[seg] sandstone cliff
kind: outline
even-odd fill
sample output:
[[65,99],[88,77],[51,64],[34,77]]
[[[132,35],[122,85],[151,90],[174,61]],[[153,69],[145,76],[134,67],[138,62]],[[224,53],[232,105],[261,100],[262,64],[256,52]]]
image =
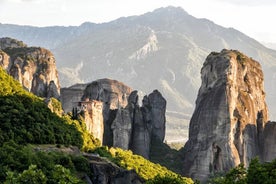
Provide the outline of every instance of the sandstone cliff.
[[[133,90],[124,84],[115,80],[107,79],[100,79],[89,84],[83,85],[75,85],[61,90],[61,99],[63,106],[63,108],[68,110],[72,107],[74,115],[82,113],[86,122],[87,129],[98,139],[102,140],[103,145],[118,147],[125,149],[131,149],[136,154],[149,158],[150,147],[152,138],[157,138],[155,139],[163,143],[165,135],[165,124],[166,120],[165,116],[166,106],[166,101],[159,91],[155,90],[150,94],[143,98],[142,106],[139,105],[138,92]],[[93,111],[93,102],[102,103],[100,110]],[[74,103],[72,100],[79,100]],[[92,131],[96,129],[98,133]],[[69,104],[70,101],[72,105]]]
[[252,158],[258,155],[262,157],[263,148],[262,146],[264,138],[263,130],[267,121],[268,113],[265,101],[264,84],[263,72],[259,63],[237,51],[223,50],[219,53],[212,52],[206,59],[201,70],[201,76],[202,82],[196,102],[196,107],[190,122],[189,139],[184,148],[185,155],[184,164],[184,174],[188,175],[195,179],[205,180],[209,174],[227,171],[240,163],[244,163],[247,167]]
[[25,89],[33,93],[37,96],[51,98],[49,97],[59,98],[60,90],[60,86],[56,66],[55,59],[52,53],[46,49],[41,48],[37,47],[27,47],[23,42],[17,41],[13,39],[7,38],[0,39],[0,44],[2,51],[0,51],[0,66],[4,68],[8,73],[20,82]]

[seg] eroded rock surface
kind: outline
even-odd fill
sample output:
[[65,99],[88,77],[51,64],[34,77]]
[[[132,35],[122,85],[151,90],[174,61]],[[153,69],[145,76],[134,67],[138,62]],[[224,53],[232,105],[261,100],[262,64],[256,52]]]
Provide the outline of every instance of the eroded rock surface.
[[276,122],[269,122],[267,123],[266,123],[263,134],[263,143],[261,143],[261,146],[263,146],[262,157],[263,162],[270,162],[274,159],[276,158]]
[[93,83],[88,84],[83,93],[82,100],[86,100],[85,99],[101,101],[103,103],[103,107],[102,111],[104,123],[104,128],[103,143],[104,145],[113,146],[113,133],[111,127],[113,122],[116,117],[117,111],[118,109],[126,107],[128,103],[128,97],[132,90],[131,88],[124,84],[118,81],[109,79],[100,79],[98,80],[91,82]]
[[24,88],[38,96],[43,97],[50,97],[59,98],[60,90],[60,86],[56,66],[55,59],[52,53],[48,50],[43,48],[37,47],[27,47],[23,42],[17,41],[13,39],[7,38],[2,38],[0,41],[0,49],[4,50],[0,52],[0,65],[12,76],[21,83]]
[[103,140],[104,126],[103,116],[102,111],[103,113],[103,103],[100,101],[95,100],[89,101],[88,99],[85,101],[81,101],[78,107],[80,107],[81,108],[76,111],[82,112],[85,122],[87,131],[92,134],[95,138],[99,139],[102,144]]
[[[155,90],[150,94],[143,98],[142,106],[139,105],[138,101],[138,91],[134,91],[129,87],[122,83],[115,80],[107,79],[100,79],[84,86],[76,85],[63,89],[61,97],[64,109],[71,109],[67,102],[73,99],[80,98],[79,102],[74,102],[72,106],[73,114],[77,114],[83,111],[83,115],[86,122],[87,129],[94,134],[94,133],[90,127],[98,127],[98,132],[103,132],[103,135],[97,134],[97,138],[102,137],[102,143],[109,146],[118,147],[124,149],[131,149],[136,154],[142,155],[146,158],[149,158],[149,156],[152,137],[163,143],[165,135],[165,126],[166,120],[165,116],[166,106],[166,101],[159,91]],[[93,101],[102,102],[102,111],[98,110],[96,114],[91,112],[88,108]],[[103,117],[103,126],[99,125],[101,121],[94,121],[99,116]],[[73,107],[77,103],[77,108]],[[81,92],[83,95],[80,100]],[[100,130],[102,126],[103,130],[101,131]]]
[[260,154],[262,151],[263,128],[267,120],[268,112],[265,100],[263,72],[259,63],[237,51],[223,50],[219,53],[212,52],[205,61],[201,70],[201,76],[202,82],[196,102],[196,107],[190,122],[189,139],[184,148],[185,155],[183,172],[195,179],[204,180],[212,173],[227,171],[238,164],[243,163],[247,166],[252,158]]
[[125,108],[128,103],[128,97],[132,90],[131,88],[121,82],[115,80],[107,79],[100,79],[98,80],[93,82],[87,85],[86,89],[85,89],[83,94],[82,99],[86,99],[102,101],[103,103],[103,110],[104,120],[107,121],[110,116],[110,111],[112,110],[116,110],[120,108]]

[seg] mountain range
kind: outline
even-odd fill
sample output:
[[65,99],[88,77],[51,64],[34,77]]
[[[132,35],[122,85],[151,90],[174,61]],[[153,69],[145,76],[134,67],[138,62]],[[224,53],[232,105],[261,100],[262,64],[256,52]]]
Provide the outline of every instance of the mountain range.
[[261,63],[265,76],[265,90],[271,119],[276,118],[276,87],[274,82],[276,74],[276,51],[267,48],[260,43],[235,29],[222,27],[207,19],[199,19],[194,17],[181,8],[177,7],[167,7],[157,9],[139,16],[123,17],[107,23],[97,24],[86,22],[79,26],[61,27],[63,26],[43,27],[24,26],[5,24],[0,24],[0,37],[12,37],[30,45],[38,45],[50,49],[56,58],[61,86],[66,87],[78,83],[87,83],[100,78],[111,78],[121,81],[135,89],[141,89],[145,95],[155,88],[163,94],[167,101],[167,136],[172,140],[182,138],[187,138],[189,120],[193,111],[197,92],[201,83],[200,70],[205,59],[210,52],[224,49],[237,49]]

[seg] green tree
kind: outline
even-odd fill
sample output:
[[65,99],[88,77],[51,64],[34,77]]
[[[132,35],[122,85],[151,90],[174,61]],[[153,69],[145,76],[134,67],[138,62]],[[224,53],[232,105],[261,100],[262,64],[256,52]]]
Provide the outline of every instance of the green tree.
[[76,177],[72,175],[69,169],[67,169],[61,165],[56,165],[53,170],[52,172],[52,176],[51,177],[52,183],[65,184],[79,184],[84,183]]
[[247,178],[246,176],[247,172],[245,166],[244,168],[244,164],[240,163],[242,164],[240,164],[236,167],[232,169],[226,174],[225,179],[225,184],[246,184],[247,182]]
[[17,175],[12,172],[8,172],[7,174],[7,178],[5,182],[5,184],[46,184],[47,180],[47,179],[44,173],[39,169],[38,170],[36,165],[30,165],[28,169],[23,171],[23,172],[18,175]]
[[248,176],[247,176],[249,184],[253,183],[256,184],[275,184],[276,182],[276,159],[269,163],[260,163],[258,158],[254,158],[256,159],[252,159],[248,169]]

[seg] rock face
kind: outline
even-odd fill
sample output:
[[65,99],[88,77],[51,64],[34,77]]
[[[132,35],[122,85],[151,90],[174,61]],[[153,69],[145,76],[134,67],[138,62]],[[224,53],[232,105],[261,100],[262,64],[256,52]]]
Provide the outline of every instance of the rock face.
[[133,117],[133,111],[130,110],[132,109],[127,108],[123,108],[117,110],[116,116],[114,120],[111,125],[111,129],[113,134],[113,146],[121,148],[125,150],[128,150],[131,142],[132,136],[132,131],[133,127],[132,123]]
[[67,88],[61,88],[60,92],[61,94],[60,100],[61,98],[62,107],[65,113],[72,112],[73,107],[77,105],[75,104],[80,101],[81,101],[84,91],[87,85],[88,84],[76,84]]
[[89,163],[91,172],[93,173],[93,178],[89,179],[92,183],[103,184],[141,184],[146,182],[137,175],[137,173],[133,170],[126,170],[121,168],[116,165],[101,158],[90,154],[86,154],[85,156],[90,160]]
[[89,101],[91,100],[87,99],[84,101],[79,101],[77,107],[76,107],[73,108],[73,116],[77,116],[78,114],[82,114],[83,117],[85,122],[87,131],[92,134],[95,138],[99,139],[102,144],[103,140],[104,126],[103,116],[102,111],[103,113],[103,103],[100,101],[95,100]]
[[10,56],[5,53],[4,51],[0,50],[0,66],[7,71],[8,70],[10,69],[9,63],[10,61]]
[[244,163],[247,167],[252,158],[258,155],[262,157],[263,147],[262,149],[263,139],[263,130],[267,121],[268,112],[265,100],[263,73],[259,63],[237,51],[223,50],[219,53],[211,53],[207,58],[201,70],[201,76],[202,82],[196,102],[196,107],[190,122],[190,126],[189,139],[184,148],[185,155],[184,164],[184,174],[190,176],[195,179],[205,180],[211,173],[227,171],[240,163]]
[[60,90],[60,86],[56,66],[55,59],[51,52],[45,49],[36,47],[27,47],[23,42],[17,41],[13,39],[7,38],[2,38],[0,41],[1,48],[3,51],[0,52],[0,65],[12,76],[20,82],[25,89],[33,93],[38,96],[43,97],[50,97],[59,98]]
[[103,142],[102,142],[104,145],[113,146],[113,134],[111,128],[111,126],[116,116],[117,111],[118,109],[126,107],[128,97],[132,90],[131,88],[120,82],[115,80],[105,79],[100,79],[98,80],[93,82],[87,85],[87,86],[83,93],[82,100],[86,100],[85,99],[101,101],[103,104],[103,108],[102,112],[104,123],[104,129]]
[[121,82],[115,80],[107,79],[100,79],[98,80],[93,82],[87,85],[86,90],[85,88],[84,94],[82,98],[85,99],[87,98],[96,100],[103,101],[108,108],[112,110],[117,109],[122,107],[122,108],[126,107],[128,98],[132,90],[132,89]]
[[265,162],[269,162],[276,158],[276,126],[276,122],[269,122],[267,123],[266,124],[263,133],[263,137],[264,139],[262,144],[261,142],[261,146],[263,146],[262,159]]
[[142,107],[139,107],[137,100],[138,100],[137,91],[133,96],[137,95],[135,96],[136,102],[132,100],[128,100],[131,102],[130,105],[133,110],[133,136],[132,143],[130,146],[134,153],[144,156],[145,158],[149,158],[150,147],[153,142],[151,141],[154,139],[163,143],[165,135],[165,124],[166,120],[165,116],[166,106],[166,101],[159,91],[155,90],[147,96],[144,96],[142,103]]
[[[109,146],[118,147],[124,149],[131,149],[136,154],[142,155],[146,158],[149,158],[149,154],[152,138],[157,138],[155,139],[163,143],[165,135],[165,124],[166,120],[165,116],[166,106],[166,101],[159,91],[155,90],[149,95],[144,97],[141,108],[138,102],[138,92],[133,90],[129,87],[122,83],[115,80],[107,79],[100,79],[98,80],[86,85],[84,91],[79,85],[70,87],[62,90],[62,100],[64,109],[69,109],[70,107],[66,101],[74,98],[73,96],[77,94],[77,98],[79,98],[82,91],[83,95],[76,108],[72,107],[74,109],[73,114],[79,114],[82,110],[88,130],[95,136],[95,132],[88,127],[98,127],[96,132],[102,132],[103,134],[99,133],[97,138],[102,137],[102,143]],[[88,110],[89,103],[91,103],[95,101],[102,104],[101,108],[94,113]],[[102,119],[104,123],[100,123]],[[83,111],[83,106],[86,109]],[[99,129],[103,128],[102,131]]]

